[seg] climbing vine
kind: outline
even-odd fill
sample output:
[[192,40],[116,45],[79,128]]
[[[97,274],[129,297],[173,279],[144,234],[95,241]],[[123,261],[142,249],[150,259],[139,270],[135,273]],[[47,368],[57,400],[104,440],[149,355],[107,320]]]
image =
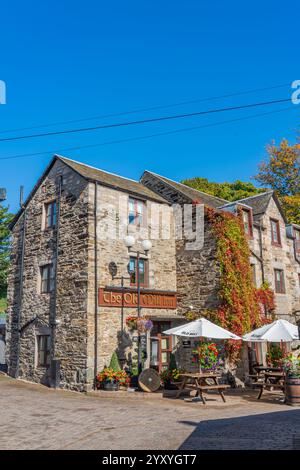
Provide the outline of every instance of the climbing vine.
[[[253,282],[250,261],[250,251],[247,239],[244,230],[242,218],[240,213],[236,216],[228,212],[218,212],[212,209],[207,209],[207,216],[216,239],[217,247],[217,258],[220,269],[220,287],[219,291],[220,307],[215,311],[209,311],[208,315],[211,320],[230,330],[240,336],[249,331],[260,326],[267,321],[266,313],[272,313],[275,309],[273,293],[267,285],[263,285],[260,289],[256,289]],[[233,363],[238,359],[242,341],[228,341],[227,349],[230,358]]]

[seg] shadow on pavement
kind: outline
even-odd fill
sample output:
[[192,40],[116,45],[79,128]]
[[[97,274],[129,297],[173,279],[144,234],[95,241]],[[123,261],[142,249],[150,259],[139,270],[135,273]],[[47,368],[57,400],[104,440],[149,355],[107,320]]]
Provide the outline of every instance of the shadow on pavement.
[[290,450],[299,448],[300,426],[300,408],[291,408],[291,410],[229,418],[208,420],[204,420],[199,422],[193,421],[179,421],[180,423],[195,427],[194,431],[183,443],[180,447],[180,450],[203,450],[207,449],[224,450],[262,450],[266,449],[275,450]]

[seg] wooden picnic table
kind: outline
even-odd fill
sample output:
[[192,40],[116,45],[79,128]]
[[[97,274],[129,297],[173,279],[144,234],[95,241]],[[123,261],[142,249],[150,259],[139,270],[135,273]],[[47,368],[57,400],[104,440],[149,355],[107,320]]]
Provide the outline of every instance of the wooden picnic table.
[[278,367],[266,366],[255,366],[253,367],[258,373],[261,372],[282,372],[282,369]]
[[264,372],[263,380],[259,382],[259,376],[257,380],[257,381],[253,383],[253,385],[260,388],[260,390],[257,399],[260,399],[265,389],[279,389],[284,392],[285,386],[285,376],[284,372],[279,370],[280,371],[268,371]]
[[[218,383],[219,374],[208,372],[200,372],[198,373],[184,373],[179,375],[182,379],[181,385],[176,395],[176,398],[179,398],[180,396],[186,388],[196,390],[196,396],[200,396],[203,404],[207,404],[205,398],[202,391],[213,390],[217,390],[221,397],[224,403],[226,401],[224,396],[223,391],[231,386]],[[208,379],[209,380],[214,383],[208,383]]]

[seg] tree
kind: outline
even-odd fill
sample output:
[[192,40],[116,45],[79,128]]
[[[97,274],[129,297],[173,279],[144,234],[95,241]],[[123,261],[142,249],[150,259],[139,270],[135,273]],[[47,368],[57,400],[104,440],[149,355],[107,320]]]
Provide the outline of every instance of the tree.
[[275,190],[282,204],[288,220],[293,223],[300,224],[300,144],[290,145],[286,139],[283,139],[278,147],[273,143],[267,146],[267,151],[268,155],[267,160],[262,162],[259,166],[259,171],[253,178],[261,184],[266,185]]
[[109,366],[109,368],[113,369],[114,372],[117,372],[121,370],[121,369],[116,352],[113,352]]
[[8,209],[0,204],[0,295],[6,292],[7,282],[7,273],[9,262],[10,237],[10,232],[8,226],[12,218],[12,214],[8,213]]
[[211,195],[224,199],[228,201],[233,201],[241,199],[255,195],[265,191],[264,189],[255,187],[252,183],[248,182],[243,182],[237,179],[235,182],[231,183],[226,182],[222,183],[210,182],[207,178],[196,177],[195,178],[183,180],[182,183],[193,188]]

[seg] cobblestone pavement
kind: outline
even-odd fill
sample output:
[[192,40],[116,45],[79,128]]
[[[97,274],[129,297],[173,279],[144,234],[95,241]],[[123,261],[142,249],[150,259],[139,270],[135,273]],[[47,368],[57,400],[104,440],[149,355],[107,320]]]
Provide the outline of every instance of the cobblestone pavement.
[[300,437],[300,409],[283,405],[281,395],[269,393],[258,402],[255,398],[256,393],[251,391],[236,393],[227,393],[227,402],[223,403],[218,396],[210,395],[206,406],[201,403],[152,397],[136,399],[131,395],[125,398],[108,398],[89,396],[73,392],[51,390],[39,385],[14,380],[0,374],[0,449],[102,449],[106,450],[123,449],[183,449],[187,450],[200,449],[293,449],[293,440]]

